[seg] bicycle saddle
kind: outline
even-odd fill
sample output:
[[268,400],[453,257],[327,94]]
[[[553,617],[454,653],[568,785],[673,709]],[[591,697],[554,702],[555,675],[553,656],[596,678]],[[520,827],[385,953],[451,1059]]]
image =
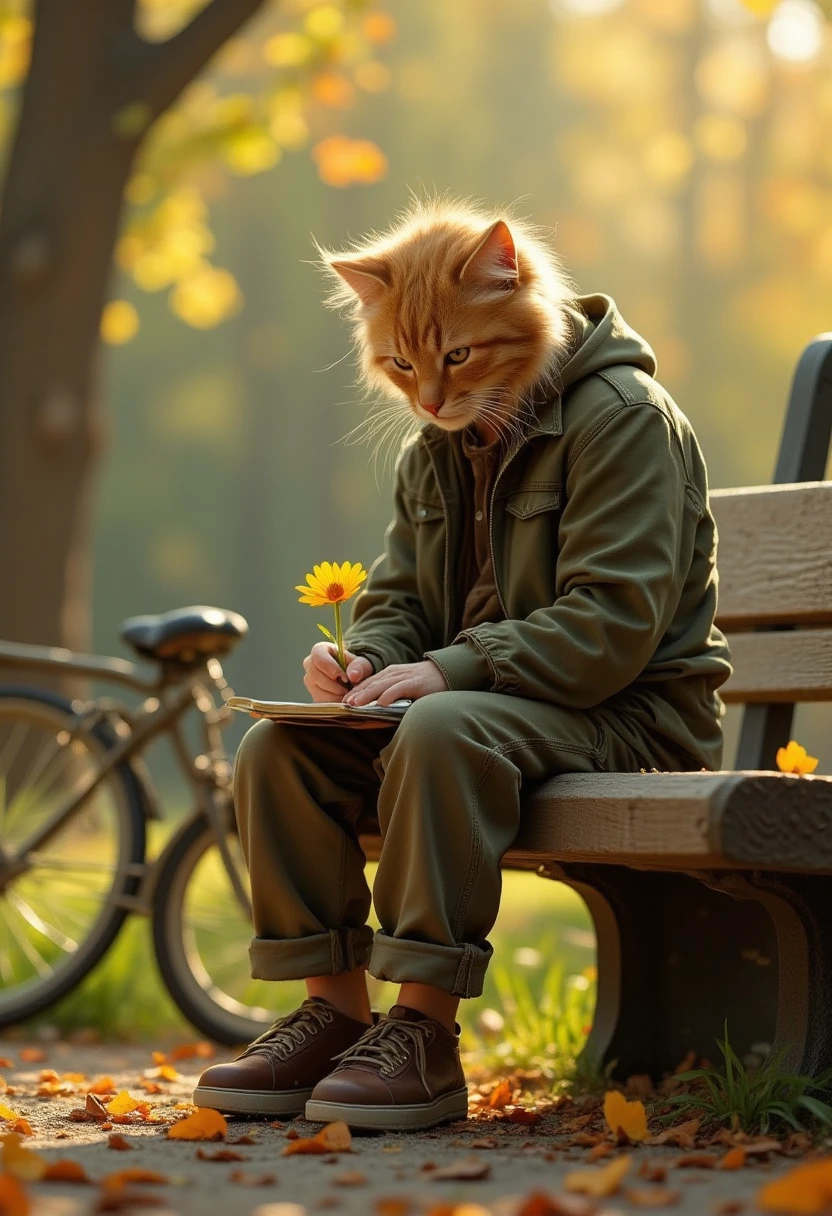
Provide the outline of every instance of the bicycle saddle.
[[242,616],[234,612],[205,606],[191,606],[156,615],[142,615],[129,618],[121,626],[121,638],[139,654],[148,658],[189,665],[211,657],[227,654],[248,631],[248,624]]

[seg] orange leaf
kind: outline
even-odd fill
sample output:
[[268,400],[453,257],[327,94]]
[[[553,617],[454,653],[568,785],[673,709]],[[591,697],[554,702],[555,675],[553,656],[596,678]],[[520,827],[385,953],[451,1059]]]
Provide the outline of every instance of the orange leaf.
[[235,1162],[244,1161],[248,1159],[245,1155],[230,1149],[222,1149],[212,1152],[208,1152],[200,1148],[196,1153],[196,1157],[201,1160],[219,1162]]
[[21,1146],[21,1137],[13,1133],[0,1136],[3,1145],[0,1159],[3,1171],[23,1180],[37,1180],[42,1177],[47,1167],[47,1160],[41,1155]]
[[20,1061],[28,1063],[36,1063],[46,1061],[46,1053],[43,1049],[35,1047],[24,1047],[20,1052]]
[[[212,1044],[206,1041],[198,1041],[193,1043],[185,1044],[175,1047],[167,1054],[170,1061],[195,1058],[209,1059],[213,1058],[215,1054],[215,1050]],[[160,1064],[165,1061],[159,1061]]]
[[133,1147],[125,1137],[117,1133],[113,1133],[108,1138],[108,1148],[118,1151],[132,1151]]
[[638,1207],[663,1207],[678,1204],[680,1197],[680,1193],[666,1187],[642,1187],[640,1188],[632,1188],[625,1190],[624,1195],[628,1202]]
[[676,1168],[715,1168],[717,1164],[717,1159],[712,1155],[705,1153],[690,1153],[677,1158],[673,1163]]
[[693,1147],[695,1137],[698,1133],[701,1121],[699,1118],[694,1118],[678,1125],[667,1129],[657,1135],[649,1137],[646,1143],[652,1145],[675,1144],[678,1148],[688,1149]]
[[153,1063],[159,1067],[167,1062],[167,1057],[166,1053],[158,1051],[152,1051],[152,1057]]
[[784,1176],[766,1184],[757,1192],[757,1206],[764,1211],[795,1214],[823,1213],[832,1205],[832,1157],[827,1157],[810,1163],[796,1167]]
[[179,1079],[180,1075],[175,1067],[170,1064],[162,1064],[155,1068],[145,1070],[144,1077],[150,1079],[156,1078],[168,1081],[175,1081]]
[[69,1159],[62,1159],[48,1165],[42,1176],[42,1180],[78,1183],[90,1183],[91,1179],[87,1175],[82,1165]]
[[12,1174],[4,1173],[0,1175],[0,1212],[5,1216],[29,1216],[30,1210],[30,1204],[25,1192],[17,1179]]
[[23,1117],[19,1117],[12,1126],[11,1131],[22,1136],[30,1136],[34,1134],[33,1130],[27,1119]]
[[737,1147],[728,1151],[719,1163],[719,1168],[723,1170],[736,1170],[741,1169],[745,1165],[747,1156],[746,1151],[742,1148]]
[[0,1057],[0,1067],[7,1068],[15,1068],[14,1062],[10,1058],[6,1057]]
[[622,1093],[616,1090],[610,1090],[605,1094],[604,1109],[604,1116],[611,1131],[616,1135],[620,1129],[632,1141],[645,1141],[649,1135],[644,1104],[639,1100],[628,1102]]
[[776,762],[780,771],[791,774],[802,775],[810,774],[814,772],[819,762],[817,758],[808,755],[806,749],[794,740],[790,740],[786,748],[778,748],[776,755]]
[[1,1103],[0,1104],[0,1119],[7,1121],[11,1121],[16,1120],[21,1117],[17,1113],[7,1106]]
[[53,1069],[41,1069],[39,1076],[39,1080],[42,1082],[56,1082],[60,1080],[59,1074]]
[[157,1185],[169,1184],[169,1177],[155,1171],[133,1166],[102,1177],[100,1184],[104,1189],[118,1189],[132,1183],[139,1183]]
[[276,1178],[274,1174],[266,1173],[257,1175],[238,1169],[234,1169],[229,1176],[229,1181],[236,1184],[250,1187],[271,1186],[275,1184]]
[[612,1160],[608,1165],[591,1170],[569,1172],[564,1179],[564,1186],[567,1191],[579,1192],[597,1197],[604,1197],[616,1194],[623,1178],[629,1170],[632,1158],[627,1154]]
[[63,1081],[72,1084],[82,1084],[88,1079],[85,1073],[74,1072],[63,1073],[61,1078]]
[[511,1102],[513,1093],[512,1088],[507,1080],[503,1079],[498,1084],[490,1093],[487,1104],[490,1109],[501,1109]]
[[95,1095],[104,1095],[116,1092],[116,1086],[112,1077],[108,1076],[102,1076],[95,1079],[87,1088],[86,1092]]
[[116,1097],[106,1104],[106,1110],[111,1115],[126,1115],[138,1110],[141,1104],[129,1094],[127,1090],[121,1090]]
[[338,1121],[325,1125],[314,1137],[293,1140],[283,1148],[282,1155],[306,1154],[324,1154],[351,1150],[351,1136],[348,1126],[343,1122]]
[[223,1139],[227,1132],[227,1121],[219,1112],[209,1108],[199,1108],[195,1113],[180,1120],[169,1128],[167,1134],[169,1138],[195,1141]]

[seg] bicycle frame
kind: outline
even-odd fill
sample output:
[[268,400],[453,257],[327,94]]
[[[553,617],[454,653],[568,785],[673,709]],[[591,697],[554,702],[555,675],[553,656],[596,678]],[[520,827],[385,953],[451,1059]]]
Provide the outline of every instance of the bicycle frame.
[[[124,659],[79,654],[60,648],[0,641],[0,669],[93,677],[120,684],[147,695],[137,710],[107,699],[73,703],[73,717],[67,722],[67,738],[57,746],[65,746],[104,719],[114,724],[117,740],[83,784],[22,842],[14,855],[0,857],[0,884],[4,885],[31,867],[28,858],[42,848],[80,808],[107,775],[120,764],[134,762],[153,739],[164,733],[170,736],[182,770],[195,791],[197,812],[202,811],[215,832],[218,847],[236,897],[245,913],[251,915],[250,902],[237,873],[226,842],[226,817],[231,804],[229,762],[221,741],[220,730],[230,714],[223,702],[231,694],[218,659],[210,658],[199,667],[185,669],[162,663],[155,677],[147,677],[137,665]],[[192,756],[184,739],[179,721],[191,706],[197,709],[202,722],[205,752]],[[146,797],[146,805],[154,809],[158,804],[150,777],[137,775]],[[131,911],[147,912],[149,899],[131,901]],[[217,706],[216,693],[223,703]]]

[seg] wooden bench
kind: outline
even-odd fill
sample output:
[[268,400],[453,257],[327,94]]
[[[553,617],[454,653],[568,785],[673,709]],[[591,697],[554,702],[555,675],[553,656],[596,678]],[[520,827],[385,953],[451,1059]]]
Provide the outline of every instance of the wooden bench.
[[788,741],[796,702],[832,700],[832,483],[807,478],[823,478],[832,424],[832,333],[815,340],[803,354],[795,375],[773,486],[716,492],[711,496],[719,530],[719,624],[729,635],[736,672],[723,691],[726,702],[745,704],[735,772],[564,775],[546,782],[527,800],[520,834],[503,864],[565,882],[581,893],[593,918],[597,937],[598,1005],[587,1049],[603,1065],[615,1060],[616,1076],[671,1071],[692,1049],[713,1058],[726,1018],[732,1043],[741,1056],[759,1042],[784,1050],[787,1066],[814,1074],[832,1063],[832,777],[795,777],[774,772],[776,748]]

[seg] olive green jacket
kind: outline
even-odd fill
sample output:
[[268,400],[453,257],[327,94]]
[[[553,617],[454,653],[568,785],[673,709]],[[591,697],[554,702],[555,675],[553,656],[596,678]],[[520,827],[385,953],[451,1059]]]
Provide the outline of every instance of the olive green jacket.
[[717,601],[716,530],[709,508],[705,463],[689,422],[654,377],[655,357],[647,344],[623,322],[611,298],[597,295],[580,298],[570,313],[577,346],[560,374],[560,391],[538,392],[523,439],[507,446],[491,492],[491,542],[497,590],[505,619],[457,632],[464,589],[457,586],[466,509],[460,436],[428,425],[405,449],[398,464],[394,516],[386,534],[385,552],[373,566],[355,606],[346,644],[354,653],[368,657],[377,668],[429,658],[441,669],[451,689],[486,690],[547,701],[575,710],[613,709],[634,713],[681,750],[686,767],[720,767],[723,706],[716,690],[731,674],[727,643],[713,624]]

